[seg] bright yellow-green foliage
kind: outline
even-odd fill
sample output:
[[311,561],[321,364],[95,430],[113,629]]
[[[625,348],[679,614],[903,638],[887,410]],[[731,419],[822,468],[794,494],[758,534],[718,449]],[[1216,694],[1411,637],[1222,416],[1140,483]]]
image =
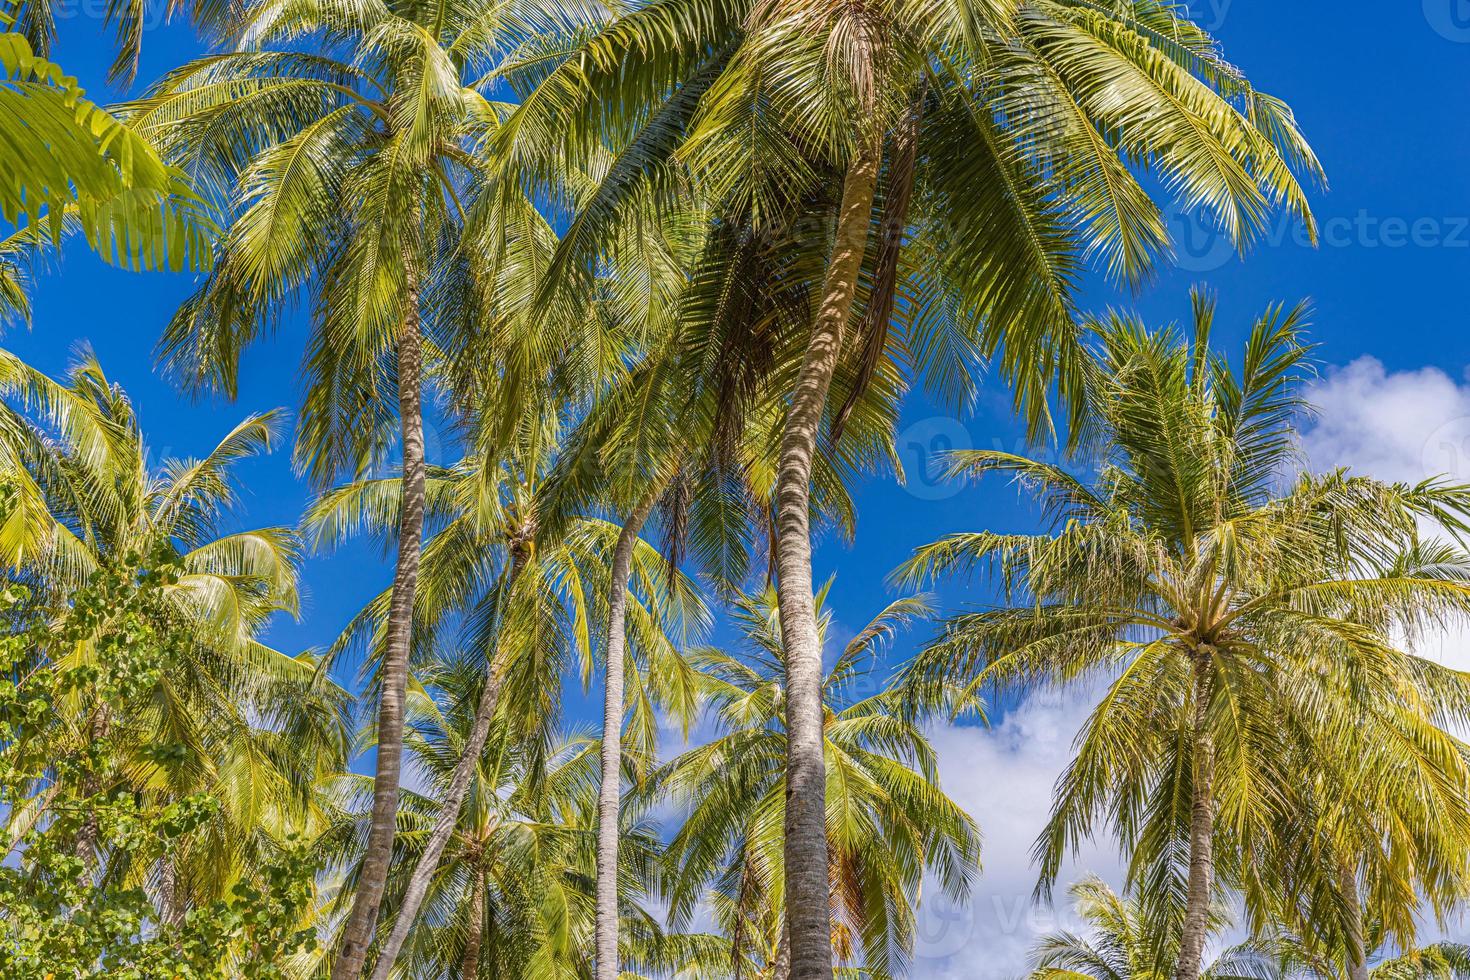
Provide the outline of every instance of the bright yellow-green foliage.
[[[128,126],[87,100],[75,81],[57,65],[35,54],[23,34],[0,31],[0,216],[9,224],[42,225],[49,239],[59,239],[71,214],[91,247],[107,261],[133,269],[207,269],[211,260],[210,243],[214,228],[203,201],[194,194],[182,173],[164,164],[153,147]],[[19,306],[13,299],[7,299],[0,310]]]
[[[1048,385],[1059,371],[1073,408],[1081,397],[1073,295],[1084,268],[1096,260],[1120,283],[1146,281],[1170,253],[1160,202],[1147,188],[1146,171],[1160,177],[1170,199],[1210,214],[1233,243],[1245,248],[1261,233],[1274,209],[1284,209],[1314,227],[1298,176],[1321,173],[1286,104],[1256,89],[1174,5],[1160,2],[886,0],[866,4],[753,3],[748,0],[662,0],[636,6],[581,43],[527,94],[496,136],[502,168],[575,212],[548,278],[547,290],[583,291],[593,259],[613,249],[624,223],[645,210],[647,198],[683,202],[690,193],[719,220],[781,244],[785,263],[800,262],[807,305],[821,280],[841,172],[857,144],[882,139],[890,168],[896,166],[901,120],[917,117],[910,206],[897,225],[909,233],[895,270],[903,287],[889,323],[869,325],[868,356],[890,345],[948,394],[973,395],[972,350],[982,351],[1007,376],[1032,423],[1046,422]],[[600,173],[609,147],[616,154],[590,199],[582,190],[582,173]]]
[[[1097,704],[1079,734],[1076,756],[1058,783],[1052,819],[1035,845],[1046,892],[1071,847],[1106,825],[1130,857],[1129,879],[1166,918],[1184,907],[1193,859],[1211,860],[1191,818],[1201,805],[1213,816],[1213,873],[1244,895],[1255,922],[1294,906],[1311,907],[1314,927],[1342,942],[1346,878],[1366,884],[1368,900],[1399,937],[1411,938],[1421,897],[1441,907],[1461,894],[1470,853],[1470,763],[1464,744],[1448,733],[1470,711],[1470,676],[1414,654],[1410,641],[1470,614],[1470,555],[1423,530],[1460,535],[1470,514],[1470,488],[1434,480],[1412,487],[1349,474],[1295,475],[1294,431],[1307,352],[1300,339],[1301,310],[1272,309],[1254,325],[1236,370],[1208,344],[1213,306],[1197,295],[1193,331],[1150,331],[1120,315],[1095,324],[1100,352],[1088,377],[1096,475],[1080,478],[1053,464],[998,452],[956,452],[954,472],[1010,474],[1041,504],[1052,529],[1040,534],[959,533],[919,549],[900,574],[909,579],[974,570],[992,573],[1004,599],[1000,605],[946,618],[941,634],[905,671],[915,697],[962,709],[989,687],[1070,684],[1097,691]],[[956,699],[940,685],[968,684]]]
[[[897,600],[872,620],[847,644],[825,678],[828,835],[836,959],[851,966],[861,965],[875,977],[902,976],[915,942],[914,903],[926,875],[953,899],[964,900],[979,865],[980,835],[973,821],[939,789],[935,753],[918,724],[902,715],[893,693],[880,688],[872,693],[876,649],[906,623],[929,612],[923,596]],[[669,850],[678,870],[670,894],[675,921],[688,921],[701,901],[711,901],[716,921],[733,940],[733,953],[751,976],[769,977],[780,955],[784,903],[782,829],[786,802],[783,656],[774,589],[737,598],[732,615],[740,631],[739,649],[698,648],[690,654],[718,729],[716,736],[668,763],[651,789],[656,799],[667,794],[689,810]],[[831,623],[831,612],[822,614],[824,631]]]
[[[458,975],[470,930],[482,931],[478,955],[486,975],[524,980],[581,977],[589,964],[591,943],[592,836],[596,823],[597,741],[580,736],[541,747],[513,738],[503,725],[493,734],[416,927],[400,956],[412,976]],[[669,885],[657,824],[637,817],[626,822],[623,833],[625,977],[636,980],[682,969],[681,977],[724,977],[729,955],[727,942],[718,935],[671,932],[661,927],[650,910],[651,899]],[[417,854],[437,812],[435,793],[442,793],[462,750],[484,672],[476,662],[451,660],[428,664],[418,677],[424,686],[413,696],[408,744],[427,790],[405,794],[401,848],[407,859]],[[406,859],[390,883],[388,902],[391,909],[413,863]]]
[[[1167,980],[1172,977],[1179,944],[1178,930],[1153,920],[1149,905],[1136,899],[1121,899],[1100,879],[1088,876],[1068,889],[1076,912],[1085,925],[1086,932],[1062,931],[1043,936],[1032,949],[1033,968],[1026,980]],[[1209,980],[1281,980],[1295,951],[1291,944],[1273,936],[1224,949],[1202,975]],[[1212,930],[1219,936],[1233,925],[1226,906],[1213,910]]]
[[[1083,840],[1111,834],[1127,861],[1123,895],[1089,877],[1071,891],[1090,932],[1045,938],[1032,980],[1365,979],[1470,978],[1470,953],[1453,943],[1414,948],[1426,917],[1451,918],[1470,893],[1470,676],[1416,655],[1417,642],[1470,617],[1470,486],[1301,472],[1295,448],[1310,365],[1301,309],[1270,308],[1233,359],[1211,346],[1212,303],[1198,295],[1189,330],[1078,310],[1085,275],[1135,289],[1170,260],[1167,207],[1202,213],[1243,251],[1281,214],[1315,231],[1304,185],[1323,175],[1287,104],[1255,88],[1179,5],[1153,0],[174,0],[210,46],[112,111],[96,106],[52,60],[53,0],[24,0],[0,36],[0,323],[29,322],[32,264],[76,234],[119,266],[201,273],[159,337],[160,366],[189,394],[238,394],[242,355],[294,314],[307,325],[294,463],[319,494],[295,527],[252,528],[238,513],[238,468],[287,434],[284,413],[250,414],[199,459],[152,460],[132,402],[86,351],[57,379],[0,350],[0,672],[0,973],[25,977],[401,977],[407,980],[821,980],[905,975],[927,894],[964,901],[979,873],[981,829],[941,787],[927,721],[1050,685],[1093,700],[1035,849],[1045,896]],[[1028,430],[1080,450],[1068,465],[986,450],[956,453],[952,476],[1010,475],[1042,506],[1040,533],[961,532],[920,548],[896,575],[905,584],[979,570],[990,577],[992,604],[945,614],[918,654],[894,672],[879,653],[902,625],[936,616],[926,596],[897,598],[819,671],[831,582],[808,611],[811,525],[855,533],[857,481],[901,470],[894,438],[907,390],[919,381],[956,406],[1004,384]],[[396,554],[395,577],[321,650],[292,655],[267,642],[273,620],[303,612],[302,555],[361,535]],[[143,42],[144,0],[109,0],[115,79],[132,79]],[[566,726],[572,676],[594,689],[602,668],[609,693],[600,738]],[[1234,902],[1252,939],[1205,963]],[[336,686],[358,657],[362,683]]]
[[[0,598],[0,607],[13,626],[0,643],[0,663],[22,681],[0,688],[0,733],[6,748],[0,768],[0,800],[7,809],[12,837],[0,876],[0,969],[17,980],[103,975],[134,980],[160,976],[285,980],[294,953],[314,945],[312,863],[298,840],[286,839],[276,853],[259,855],[246,876],[229,884],[225,896],[190,903],[178,888],[182,859],[178,849],[206,833],[219,816],[219,800],[204,794],[140,797],[101,782],[119,760],[116,743],[105,734],[63,754],[51,713],[78,693],[102,698],[119,708],[138,699],[189,655],[187,633],[162,627],[170,618],[164,590],[177,581],[179,569],[161,552],[148,570],[117,569],[95,572],[62,609],[51,608],[21,587],[11,585]],[[48,652],[83,642],[98,649],[96,663],[68,668],[36,659]],[[160,886],[156,902],[136,874],[136,868],[171,868],[172,892]],[[154,741],[147,746],[159,764],[170,758],[172,746]],[[112,872],[98,878],[96,865],[104,856]]]
[[[158,805],[203,793],[216,800],[213,816],[166,855],[177,907],[216,901],[253,874],[256,862],[279,851],[290,834],[315,834],[334,818],[335,803],[323,792],[346,760],[342,692],[325,679],[311,655],[289,656],[267,646],[260,638],[272,615],[299,611],[296,534],[287,527],[221,532],[236,495],[230,469],[270,446],[277,421],[270,415],[245,420],[200,459],[170,459],[153,469],[131,402],[89,355],[80,360],[64,383],[53,381],[6,353],[0,391],[0,446],[8,488],[4,542],[13,580],[28,584],[38,616],[64,624],[77,613],[77,599],[100,576],[145,576],[169,569],[144,620],[132,627],[104,607],[90,629],[27,649],[24,668],[69,679],[23,740],[31,752],[41,748],[45,765],[29,775],[31,795],[7,810],[14,837],[53,820],[69,794],[126,793],[139,804]],[[128,658],[137,631],[168,638],[172,655],[123,692],[100,684],[120,659]],[[138,886],[164,872],[151,865],[115,864],[110,873]],[[75,760],[101,751],[105,759],[80,771]]]

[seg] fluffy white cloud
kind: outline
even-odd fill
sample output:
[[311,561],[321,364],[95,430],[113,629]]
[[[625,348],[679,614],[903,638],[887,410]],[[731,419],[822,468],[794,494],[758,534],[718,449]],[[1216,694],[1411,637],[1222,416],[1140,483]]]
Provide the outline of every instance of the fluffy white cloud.
[[[1435,366],[1390,373],[1378,359],[1366,355],[1341,368],[1330,369],[1307,393],[1319,414],[1301,441],[1310,467],[1318,471],[1340,467],[1378,478],[1412,483],[1436,476],[1470,483],[1470,377],[1459,383]],[[1470,670],[1470,625],[1421,639],[1419,653]]]
[[1319,470],[1342,466],[1383,479],[1416,482],[1430,476],[1447,475],[1456,479],[1470,479],[1470,384],[1457,382],[1439,368],[1426,367],[1411,371],[1388,372],[1378,359],[1366,355],[1341,368],[1330,369],[1307,392],[1319,415],[1306,433],[1302,442],[1312,469]]
[[[1007,714],[994,729],[944,724],[933,731],[945,790],[976,818],[985,834],[984,871],[968,908],[956,908],[930,888],[919,916],[920,941],[911,975],[915,980],[999,980],[1023,975],[1028,950],[1036,937],[1059,927],[1078,928],[1066,900],[1065,886],[1091,870],[1117,886],[1121,877],[1119,858],[1105,839],[1079,853],[1058,882],[1056,907],[1038,906],[1030,900],[1037,877],[1031,861],[1031,848],[1048,815],[1054,782],[1070,759],[1073,739],[1091,703],[1086,693],[1035,695]],[[1436,367],[1390,373],[1379,360],[1367,356],[1326,372],[1307,392],[1320,413],[1301,440],[1309,467],[1318,471],[1342,466],[1384,479],[1415,482],[1439,474],[1470,482],[1470,381],[1460,382]],[[1470,629],[1426,639],[1423,653],[1470,669]]]
[[937,725],[931,734],[940,759],[942,788],[976,819],[984,833],[983,873],[967,906],[957,907],[934,888],[928,888],[918,916],[918,941],[911,976],[918,980],[1003,980],[1023,973],[1029,947],[1037,936],[1061,928],[1077,928],[1066,895],[1066,886],[1091,870],[1116,884],[1120,878],[1118,859],[1106,845],[1088,847],[1065,869],[1058,883],[1056,907],[1036,904],[1032,899],[1037,877],[1031,859],[1033,844],[1048,817],[1053,787],[1070,758],[1073,740],[1092,703],[1086,691],[1035,693],[990,730],[970,725]]

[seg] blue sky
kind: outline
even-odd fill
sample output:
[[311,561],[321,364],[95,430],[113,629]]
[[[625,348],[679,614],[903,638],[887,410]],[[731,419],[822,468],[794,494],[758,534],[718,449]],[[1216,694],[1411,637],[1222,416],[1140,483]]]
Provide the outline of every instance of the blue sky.
[[[1256,86],[1288,100],[1326,168],[1330,187],[1311,195],[1324,235],[1318,249],[1299,246],[1295,229],[1281,221],[1243,261],[1230,257],[1201,223],[1177,216],[1171,226],[1181,245],[1180,266],[1134,297],[1090,281],[1086,307],[1129,306],[1155,324],[1186,315],[1188,287],[1204,282],[1221,296],[1215,339],[1229,351],[1240,342],[1251,317],[1270,302],[1310,298],[1325,377],[1321,395],[1338,409],[1335,423],[1308,440],[1314,462],[1361,464],[1395,477],[1421,475],[1437,448],[1455,453],[1470,429],[1457,421],[1470,414],[1465,288],[1470,278],[1470,131],[1461,121],[1470,97],[1470,0],[1345,0],[1196,0],[1192,9]],[[296,372],[303,332],[298,320],[246,356],[237,404],[183,401],[153,373],[151,350],[162,325],[191,286],[188,276],[139,275],[109,269],[75,247],[36,285],[33,329],[12,329],[0,342],[46,371],[61,372],[77,342],[89,342],[136,402],[156,456],[202,453],[244,413],[298,404]],[[1072,730],[1078,704],[1054,701],[1018,708],[995,733],[942,732],[962,801],[969,800],[990,835],[991,869],[962,943],[948,930],[915,972],[924,977],[986,977],[1014,971],[1031,919],[999,911],[1028,888],[1024,855]],[[876,477],[860,489],[856,542],[822,541],[818,575],[839,574],[831,602],[841,623],[855,629],[894,595],[884,579],[914,546],[954,529],[1031,529],[1036,517],[1005,484],[947,489],[916,479],[906,488]],[[291,650],[328,642],[365,598],[386,584],[390,568],[365,544],[308,562],[305,619],[276,625],[272,642]],[[906,409],[900,448],[912,475],[934,451],[966,445],[1015,449],[1020,445],[1005,391],[989,388],[974,415],[957,419],[914,397]],[[102,102],[122,97],[103,81],[112,52],[100,16],[104,0],[67,0],[57,57]],[[293,524],[308,496],[284,450],[242,468],[244,523]],[[146,80],[198,50],[185,24],[155,25],[147,32],[140,78]],[[947,587],[940,598],[949,607],[965,600],[963,588]],[[965,953],[979,943],[989,950],[981,962]]]

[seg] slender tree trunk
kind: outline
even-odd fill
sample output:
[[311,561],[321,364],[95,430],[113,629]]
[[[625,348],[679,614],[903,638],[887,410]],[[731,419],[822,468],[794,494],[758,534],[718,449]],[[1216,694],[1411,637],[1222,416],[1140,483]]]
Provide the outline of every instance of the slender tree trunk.
[[791,968],[789,920],[783,915],[781,931],[779,936],[772,980],[789,980]]
[[787,416],[781,441],[777,482],[777,584],[779,616],[786,661],[786,726],[788,743],[785,826],[786,914],[791,937],[791,980],[830,980],[833,974],[829,901],[830,893],[825,813],[825,768],[823,755],[822,650],[814,604],[810,530],[810,478],[828,392],[840,355],[844,329],[851,310],[868,233],[881,154],[878,144],[867,141],[851,162],[845,178],[833,248],[824,278],[822,298]]
[[1207,715],[1212,688],[1211,653],[1201,651],[1195,654],[1194,703],[1194,765],[1190,831],[1190,852],[1185,911],[1176,976],[1177,980],[1198,980],[1208,931],[1208,920],[1212,892],[1215,752]]
[[[505,668],[498,642],[488,662],[486,681],[479,698],[470,734],[457,761],[429,838],[413,870],[391,932],[381,951],[372,974],[373,980],[388,980],[397,956],[414,924],[445,847],[453,835],[468,789],[481,758],[491,725],[498,708]],[[512,592],[525,564],[525,554],[513,546],[511,565],[506,586],[507,598]]]
[[182,897],[179,893],[180,883],[177,865],[171,855],[166,855],[160,860],[159,875],[159,889],[160,921],[166,929],[173,930],[182,924],[184,911]]
[[[94,882],[98,857],[97,850],[99,835],[99,825],[94,812],[88,812],[79,828],[75,843],[75,854],[82,863],[80,879],[83,884],[89,885]],[[95,790],[88,793],[84,783],[83,791],[85,799],[95,795]]]
[[1338,868],[1339,879],[1348,918],[1345,931],[1346,949],[1346,963],[1348,980],[1368,980],[1369,974],[1364,936],[1363,913],[1355,872],[1345,863],[1339,861]]
[[395,834],[403,745],[404,700],[411,640],[413,610],[420,564],[425,507],[426,479],[421,392],[422,350],[419,310],[419,282],[416,258],[404,255],[406,284],[403,316],[398,339],[398,380],[402,451],[402,501],[396,566],[386,627],[382,688],[377,727],[376,774],[368,840],[352,911],[344,929],[342,947],[332,969],[332,980],[356,980],[361,974],[377,920],[391,860]]
[[481,947],[483,939],[485,892],[485,874],[483,860],[477,860],[471,882],[470,908],[468,916],[466,940],[460,968],[460,980],[475,980],[478,975]]
[[[81,793],[88,806],[87,812],[78,831],[75,843],[75,854],[82,862],[83,867],[81,879],[88,886],[94,882],[99,861],[98,851],[99,847],[100,829],[95,807],[92,800],[101,790],[100,780],[96,772],[88,771],[82,780]],[[105,704],[99,704],[94,710],[88,726],[89,737],[94,745],[108,737],[110,729],[110,712]]]
[[655,490],[649,493],[630,513],[621,530],[613,553],[609,586],[609,620],[606,657],[603,734],[601,746],[601,779],[598,808],[598,832],[596,866],[595,980],[616,980],[620,972],[619,952],[618,869],[621,780],[621,741],[623,718],[627,599],[627,589],[633,554],[641,530],[658,496]]

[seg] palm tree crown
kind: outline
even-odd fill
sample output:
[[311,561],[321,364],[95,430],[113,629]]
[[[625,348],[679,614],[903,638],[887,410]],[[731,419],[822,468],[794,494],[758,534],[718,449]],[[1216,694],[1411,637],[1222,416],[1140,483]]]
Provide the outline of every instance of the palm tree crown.
[[[891,603],[847,644],[825,677],[825,752],[827,757],[830,900],[834,915],[833,948],[839,959],[876,977],[901,975],[913,947],[915,910],[923,877],[930,874],[951,897],[964,898],[979,865],[979,833],[972,820],[937,787],[936,757],[921,729],[898,713],[896,701],[885,691],[854,697],[868,684],[874,646],[926,608],[923,598],[911,597]],[[774,589],[742,597],[733,611],[743,644],[738,653],[703,647],[690,654],[702,674],[719,735],[667,764],[650,792],[671,795],[689,808],[669,851],[678,868],[671,895],[671,916],[682,922],[708,894],[725,934],[732,937],[735,959],[749,975],[767,976],[785,956],[782,825],[785,805],[784,665]],[[831,612],[822,613],[824,633],[831,624]]]
[[[1152,919],[1148,903],[1119,897],[1101,879],[1090,875],[1069,888],[1076,912],[1089,928],[1087,934],[1061,930],[1038,939],[1030,953],[1033,967],[1026,980],[1168,980],[1179,952],[1179,931]],[[1282,976],[1284,947],[1270,940],[1245,942],[1224,950],[1200,975],[1207,980],[1278,980]],[[1217,907],[1211,912],[1211,930],[1216,936],[1232,924],[1226,909]]]
[[[1470,613],[1470,561],[1460,550],[1421,539],[1421,520],[1464,531],[1470,488],[1432,481],[1411,487],[1338,472],[1288,481],[1306,352],[1298,339],[1301,310],[1273,310],[1255,323],[1237,373],[1208,346],[1212,307],[1196,296],[1194,335],[1151,333],[1122,316],[1098,324],[1100,350],[1088,383],[1101,455],[1100,474],[1089,483],[1051,464],[999,452],[957,452],[954,471],[1011,473],[1038,498],[1055,530],[1044,534],[961,533],[921,548],[901,573],[912,578],[975,567],[995,569],[1003,604],[947,619],[942,635],[907,669],[914,691],[933,700],[943,693],[935,684],[959,680],[974,697],[984,684],[1103,683],[1099,703],[1079,734],[1076,758],[1058,783],[1053,817],[1036,845],[1045,891],[1067,850],[1103,819],[1115,828],[1131,857],[1131,876],[1159,900],[1189,893],[1180,977],[1197,975],[1214,873],[1223,872],[1253,900],[1267,894],[1285,850],[1277,828],[1299,825],[1305,799],[1299,765],[1308,765],[1344,816],[1336,832],[1357,820],[1360,841],[1378,829],[1391,841],[1380,882],[1409,890],[1407,854],[1427,868],[1463,867],[1466,839],[1465,756],[1443,728],[1466,710],[1467,677],[1405,650],[1403,638]],[[1362,779],[1359,767],[1376,756],[1349,746],[1391,746],[1395,780]],[[1367,815],[1383,811],[1403,818],[1378,823]]]

